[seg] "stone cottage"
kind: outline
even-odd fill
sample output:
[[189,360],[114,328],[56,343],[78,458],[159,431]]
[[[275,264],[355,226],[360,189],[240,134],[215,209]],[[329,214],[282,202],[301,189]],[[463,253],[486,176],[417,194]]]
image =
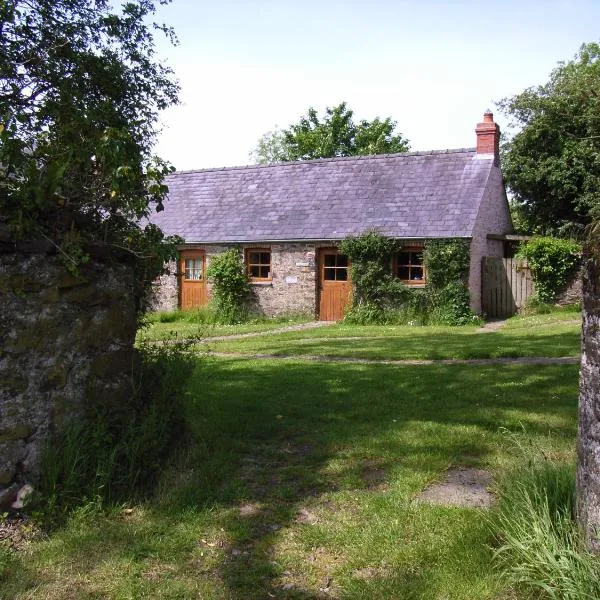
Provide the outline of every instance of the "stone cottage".
[[232,246],[239,247],[260,308],[267,314],[308,312],[325,321],[342,317],[351,287],[348,258],[338,252],[337,245],[344,237],[374,230],[402,241],[402,251],[396,256],[393,267],[395,275],[410,286],[426,286],[427,279],[422,250],[425,240],[439,238],[470,239],[470,304],[474,311],[481,312],[481,265],[483,256],[503,257],[502,236],[513,231],[499,160],[499,128],[489,110],[476,128],[476,148],[314,160],[275,164],[176,172],[168,177],[169,194],[165,210],[151,218],[167,234],[177,234],[185,240],[178,263],[170,265],[170,274],[162,277],[156,286],[156,309],[163,310],[205,305],[211,292],[204,273],[212,256]]

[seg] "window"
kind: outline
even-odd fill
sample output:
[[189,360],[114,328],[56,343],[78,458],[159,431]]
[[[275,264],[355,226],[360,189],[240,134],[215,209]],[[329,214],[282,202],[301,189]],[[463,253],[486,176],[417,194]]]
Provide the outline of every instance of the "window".
[[426,273],[423,258],[423,248],[419,247],[405,248],[395,256],[394,275],[404,282],[409,285],[421,285],[426,283]]
[[189,281],[203,281],[203,264],[204,260],[202,254],[195,252],[192,255],[182,256],[182,263],[184,280]]
[[249,249],[246,254],[247,270],[248,275],[251,281],[269,281],[272,279],[271,266],[271,251],[268,249]]
[[348,259],[347,255],[328,253],[323,255],[323,279],[327,281],[348,281]]

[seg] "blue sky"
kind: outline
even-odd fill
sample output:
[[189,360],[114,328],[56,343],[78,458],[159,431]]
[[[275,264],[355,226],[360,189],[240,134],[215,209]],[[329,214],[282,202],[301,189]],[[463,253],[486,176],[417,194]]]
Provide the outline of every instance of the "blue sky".
[[505,2],[353,0],[295,0],[200,1],[176,0],[159,11],[159,18],[174,27],[181,43],[175,48],[159,43],[160,56],[174,69],[182,87],[181,105],[162,113],[163,130],[156,150],[159,155],[175,164],[177,170],[249,164],[249,154],[263,132],[295,122],[312,105],[320,111],[345,100],[358,118],[391,117],[398,122],[397,130],[410,140],[413,151],[474,146],[474,127],[488,107],[503,128],[507,124],[493,102],[545,81],[558,61],[571,59],[583,42],[600,40],[600,1]]

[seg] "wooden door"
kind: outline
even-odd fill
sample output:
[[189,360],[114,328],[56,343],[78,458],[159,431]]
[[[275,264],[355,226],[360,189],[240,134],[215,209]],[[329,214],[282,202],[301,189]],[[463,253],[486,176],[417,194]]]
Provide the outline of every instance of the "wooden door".
[[334,247],[320,250],[319,259],[319,320],[336,321],[341,319],[350,299],[351,287],[348,256],[341,254]]
[[205,255],[203,250],[188,250],[180,252],[180,308],[185,310],[204,306],[207,302],[207,298],[205,272]]

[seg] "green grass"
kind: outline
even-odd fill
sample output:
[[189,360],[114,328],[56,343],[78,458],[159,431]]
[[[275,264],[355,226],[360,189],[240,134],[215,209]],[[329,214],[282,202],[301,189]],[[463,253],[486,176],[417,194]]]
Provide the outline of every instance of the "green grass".
[[299,356],[303,355],[391,360],[412,359],[457,359],[545,356],[551,357],[574,356],[579,355],[581,325],[576,322],[577,314],[570,313],[570,318],[564,318],[565,312],[552,315],[521,317],[508,321],[500,331],[481,333],[475,327],[411,327],[389,326],[351,326],[340,324],[318,329],[276,334],[240,340],[222,341],[211,343],[210,348],[215,351],[254,354],[262,353],[283,356]]
[[150,318],[148,326],[141,329],[138,333],[137,341],[148,340],[160,340],[176,338],[202,338],[223,336],[266,331],[304,323],[312,321],[311,317],[299,315],[286,316],[269,318],[257,318],[235,325],[223,325],[206,321],[196,322],[193,318],[193,313],[188,316],[184,313],[176,312],[166,315],[170,320],[171,314],[175,320],[164,322],[159,321],[160,313]]
[[[191,443],[164,473],[154,499],[148,503],[100,513],[93,503],[77,512],[65,527],[54,532],[47,540],[35,541],[0,570],[0,599],[179,598],[247,600],[336,598],[342,600],[376,599],[455,600],[519,598],[518,593],[492,569],[494,540],[487,521],[478,509],[432,506],[416,501],[417,494],[453,464],[485,468],[498,477],[523,463],[523,456],[514,452],[514,440],[535,446],[558,462],[571,463],[574,457],[578,366],[504,366],[431,365],[399,367],[384,365],[317,363],[289,360],[201,359],[186,392],[186,417],[191,427]],[[539,350],[553,351],[543,327],[527,329],[523,342],[544,338]],[[453,329],[458,338],[492,336]],[[435,342],[436,332],[425,330],[423,341]],[[402,342],[411,337],[398,331]],[[348,344],[339,340],[339,352]]]

